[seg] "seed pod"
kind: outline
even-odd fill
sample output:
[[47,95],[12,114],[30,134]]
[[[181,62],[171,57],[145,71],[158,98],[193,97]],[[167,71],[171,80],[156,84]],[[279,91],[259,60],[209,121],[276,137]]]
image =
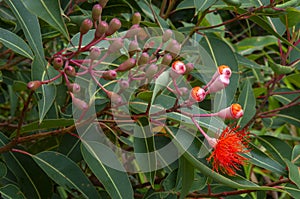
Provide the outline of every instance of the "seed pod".
[[108,53],[112,53],[117,51],[121,49],[122,48],[124,44],[123,43],[123,39],[119,38],[117,38],[117,39],[113,41],[113,42],[109,47],[107,51]]
[[83,35],[87,33],[93,26],[93,22],[89,19],[85,19],[81,24],[80,29],[80,33]]
[[121,71],[121,72],[129,70],[135,66],[136,62],[137,61],[133,58],[130,58],[128,59],[121,64],[119,66],[116,70],[117,71]]
[[67,85],[69,91],[74,92],[72,93],[76,93],[80,92],[81,88],[79,84],[75,83],[71,83]]
[[232,104],[231,106],[221,110],[217,113],[218,117],[219,117],[223,119],[238,119],[243,116],[244,113],[242,108],[240,104]]
[[120,20],[116,18],[113,18],[110,22],[108,26],[108,28],[106,32],[106,35],[109,36],[113,34],[122,27],[120,26],[122,25]]
[[165,43],[166,42],[172,37],[173,31],[169,29],[167,29],[163,34],[162,38],[162,42]]
[[158,70],[158,66],[155,64],[151,64],[147,69],[145,73],[145,74],[147,78],[151,78],[156,74]]
[[162,60],[161,64],[164,65],[168,66],[172,61],[173,58],[172,58],[171,54],[168,53],[164,55]]
[[147,52],[143,52],[140,57],[138,61],[138,65],[142,65],[147,64],[150,58],[149,54]]
[[98,25],[95,32],[95,36],[96,38],[100,38],[107,30],[108,29],[108,25],[107,22],[103,21],[100,21],[98,24]]
[[27,87],[29,90],[34,91],[39,88],[42,84],[42,82],[37,80],[36,81],[32,81],[28,82]]
[[204,89],[198,86],[196,87],[194,87],[191,91],[190,95],[190,99],[195,100],[195,101],[200,102],[204,100],[206,96],[206,93]]
[[123,104],[122,103],[123,101],[121,96],[114,92],[109,91],[107,94],[110,99],[112,104],[117,105]]
[[128,48],[128,52],[131,58],[137,51],[140,51],[140,49],[137,41],[136,40],[132,40],[134,41],[131,41]]
[[189,63],[186,64],[185,67],[186,65],[186,70],[185,74],[189,74],[194,68],[194,64],[189,62]]
[[172,63],[172,70],[176,73],[181,75],[185,73],[186,72],[186,68],[185,64],[181,61],[176,61]]
[[121,79],[119,82],[119,84],[121,88],[121,89],[125,89],[129,88],[129,84],[128,80]]
[[141,14],[138,12],[137,12],[133,14],[132,19],[132,24],[139,24],[141,21]]
[[102,75],[102,77],[106,80],[112,80],[116,79],[117,75],[117,72],[114,70],[107,70],[109,71],[105,71]]
[[100,4],[102,8],[104,8],[109,0],[99,0],[99,4]]
[[60,57],[56,57],[54,58],[52,63],[54,68],[57,70],[58,70],[62,67],[64,63],[62,58]]
[[95,4],[92,9],[92,17],[94,21],[97,21],[102,13],[102,6],[99,4]]
[[100,48],[96,47],[92,47],[90,51],[90,55],[89,56],[91,60],[95,60],[100,56],[101,52]]
[[76,72],[74,67],[70,66],[66,66],[64,69],[65,73],[70,76],[76,76]]

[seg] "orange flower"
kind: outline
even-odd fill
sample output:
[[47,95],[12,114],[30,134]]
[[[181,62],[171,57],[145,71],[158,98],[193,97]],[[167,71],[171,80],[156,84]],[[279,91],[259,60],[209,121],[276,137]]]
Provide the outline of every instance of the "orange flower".
[[244,129],[238,131],[238,127],[233,128],[227,127],[220,136],[217,140],[215,145],[213,146],[214,148],[213,152],[207,160],[212,162],[213,170],[219,172],[219,170],[224,173],[232,176],[236,174],[236,170],[239,170],[239,165],[244,165],[247,159],[240,154],[249,152],[249,149],[247,149],[249,140],[249,133]]

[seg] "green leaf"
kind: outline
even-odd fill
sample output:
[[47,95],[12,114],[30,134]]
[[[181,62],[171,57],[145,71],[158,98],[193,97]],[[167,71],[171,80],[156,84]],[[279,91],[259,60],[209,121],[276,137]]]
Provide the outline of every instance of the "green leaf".
[[[14,153],[10,151],[2,154],[2,155],[7,166],[10,171],[14,174],[17,179],[18,185],[26,197],[27,198],[47,198],[51,196],[52,192],[52,187],[51,183],[49,179],[45,174],[35,163],[30,156],[18,153]],[[0,134],[0,147],[5,145],[10,141],[2,134]]]
[[1,34],[0,40],[6,47],[23,56],[33,60],[33,56],[34,56],[30,48],[24,40],[16,34],[4,29],[0,28],[0,36]]
[[270,60],[269,61],[269,65],[273,71],[277,74],[287,74],[293,72],[295,68],[291,66],[286,66],[278,64]]
[[[133,191],[131,185],[126,172],[113,151],[105,145],[99,142],[89,141],[90,142],[85,142],[81,145],[81,149],[84,159],[92,171],[103,185],[109,194],[111,198],[129,198],[127,199],[133,198]],[[113,165],[114,168],[112,168],[108,165]]]
[[176,7],[176,10],[187,9],[195,8],[196,13],[197,12],[201,12],[207,9],[216,3],[218,1],[214,0],[184,0]]
[[235,44],[235,48],[236,47],[238,52],[242,55],[248,55],[258,50],[262,50],[266,47],[272,45],[277,45],[277,38],[271,35],[266,35],[266,36],[248,37]]
[[5,1],[9,6],[13,12],[18,21],[33,52],[35,57],[32,66],[31,72],[32,80],[41,80],[42,74],[46,66],[46,63],[44,53],[39,23],[37,17],[33,15],[28,11],[27,10],[22,2],[18,0],[5,0]]
[[9,185],[6,185],[0,188],[0,192],[1,198],[6,199],[24,199],[26,198],[19,188],[16,186],[12,184],[7,184]]
[[288,27],[292,27],[300,23],[300,12],[297,8],[289,7],[285,9],[285,13],[286,13],[285,15],[281,15],[280,17],[280,21],[281,20],[283,24],[287,24]]
[[80,192],[86,198],[99,198],[98,193],[93,185],[79,167],[75,163],[65,156],[61,154],[54,152],[50,151],[46,151],[31,156],[34,160],[47,175],[55,182],[59,185],[69,189],[74,189]]
[[292,196],[294,198],[300,198],[300,191],[298,187],[295,186],[297,185],[287,184],[284,188],[284,190],[288,192],[290,196]]
[[66,38],[69,40],[69,35],[65,24],[62,17],[61,10],[60,1],[56,0],[51,1],[43,0],[23,0],[23,2],[26,8],[32,13],[45,21],[54,28],[61,32],[64,36]]
[[277,117],[286,122],[294,125],[298,127],[300,127],[300,114],[299,116],[300,107],[298,104],[297,106],[293,106],[289,108],[285,109],[281,111],[277,114]]
[[295,146],[294,147],[292,152],[292,156],[291,159],[293,163],[294,161],[294,163],[299,165],[300,163],[300,144],[299,144]]
[[255,115],[256,111],[255,107],[256,105],[256,100],[253,92],[251,83],[249,79],[247,79],[244,84],[241,90],[241,93],[238,100],[239,104],[243,107],[244,113],[243,117],[239,120],[238,125],[242,127],[244,127],[252,118]]
[[297,166],[287,159],[285,159],[286,164],[288,168],[289,174],[289,179],[296,184],[296,185],[300,190],[300,171],[298,167],[299,166]]
[[0,162],[0,179],[6,176],[7,172],[7,168],[6,165],[2,162]]
[[300,83],[299,78],[300,80],[300,74],[294,73],[293,73],[289,75],[284,78],[284,80],[289,82],[293,84],[299,88],[300,87]]
[[45,95],[43,95],[41,100],[38,101],[39,113],[39,122],[40,124],[43,120],[45,116],[51,107],[56,97],[56,86],[52,84],[41,85],[42,93]]
[[194,176],[195,170],[193,165],[183,156],[181,158],[180,156],[180,161],[179,170],[182,177],[182,188],[180,191],[180,199],[184,199],[186,197],[190,190],[192,186],[194,180]]

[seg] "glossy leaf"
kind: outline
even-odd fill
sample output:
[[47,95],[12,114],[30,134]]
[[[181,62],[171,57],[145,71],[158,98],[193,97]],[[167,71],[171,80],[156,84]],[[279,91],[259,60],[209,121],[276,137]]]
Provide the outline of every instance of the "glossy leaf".
[[286,159],[285,160],[286,164],[288,168],[289,175],[289,179],[296,184],[296,185],[300,190],[300,171],[298,167],[299,166],[297,166],[290,161]]
[[209,1],[207,0],[203,1],[199,0],[185,0],[181,2],[180,3],[176,8],[176,10],[185,9],[189,9],[194,8],[196,12],[201,12],[207,9],[216,3],[218,1],[214,0]]
[[182,188],[180,191],[180,199],[184,199],[189,192],[194,180],[194,175],[195,171],[193,165],[191,165],[189,161],[185,159],[185,157],[184,156],[180,158],[180,163],[179,170],[181,171],[180,175],[182,176]]
[[1,198],[6,199],[25,199],[26,197],[24,195],[17,186],[12,184],[9,184],[0,188],[0,192]]
[[0,42],[8,48],[21,55],[30,59],[33,59],[33,55],[34,56],[30,48],[24,40],[14,33],[9,31],[2,28],[0,28],[0,33],[1,37],[0,38]]
[[243,107],[244,113],[243,117],[239,120],[238,125],[241,125],[239,126],[244,127],[252,118],[255,115],[256,111],[255,106],[256,108],[256,101],[252,88],[252,86],[249,80],[246,80],[241,90],[241,93],[238,100],[239,104]]
[[43,0],[23,0],[23,2],[26,8],[32,13],[42,19],[48,23],[54,28],[61,32],[64,36],[65,38],[69,39],[69,37],[67,29],[62,17],[61,10],[60,1],[56,0],[51,1]]
[[45,84],[47,85],[42,85],[42,93],[45,95],[43,95],[41,100],[38,102],[39,112],[39,122],[40,124],[43,120],[45,116],[51,107],[56,97],[56,87],[52,84]]
[[2,162],[0,162],[0,179],[4,177],[7,173],[7,169],[6,165]]
[[235,44],[235,48],[236,47],[238,52],[242,55],[247,55],[252,53],[257,50],[262,50],[266,47],[272,45],[276,45],[277,43],[277,38],[273,36],[259,36],[255,37],[250,37],[246,38]]
[[282,24],[287,24],[288,27],[292,27],[298,24],[299,22],[300,24],[300,13],[299,9],[291,7],[289,7],[285,9],[286,14],[285,15],[281,15],[280,18],[280,20],[284,23]]
[[299,189],[296,185],[288,184],[283,188],[290,194],[288,195],[292,196],[294,198],[299,198],[300,196],[300,191]]
[[37,17],[32,14],[28,11],[27,10],[22,2],[18,0],[5,0],[5,1],[9,6],[17,19],[34,54],[35,57],[32,66],[31,74],[32,78],[32,80],[40,80],[42,76],[43,71],[45,70],[46,64],[43,47],[39,23]]
[[[85,142],[81,146],[81,151],[83,156],[89,167],[103,185],[111,197],[112,198],[129,198],[127,199],[133,198],[133,191],[129,180],[126,172],[114,153],[114,152],[105,145],[98,142],[91,141]],[[112,168],[108,165],[112,165],[115,167]]]
[[299,114],[300,108],[299,104],[298,106],[294,106],[283,110],[281,111],[277,114],[278,118],[279,118],[284,121],[288,123],[290,123],[297,126],[298,127],[300,127],[300,116]]
[[34,160],[47,175],[55,182],[59,185],[68,188],[74,189],[78,191],[86,198],[97,198],[99,197],[98,193],[95,188],[84,173],[82,171],[75,163],[65,156],[56,152],[49,151],[45,151],[31,156]]

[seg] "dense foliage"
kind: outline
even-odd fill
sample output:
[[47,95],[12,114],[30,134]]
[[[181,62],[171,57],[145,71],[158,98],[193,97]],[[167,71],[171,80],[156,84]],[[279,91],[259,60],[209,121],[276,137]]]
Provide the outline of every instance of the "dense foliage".
[[300,198],[300,72],[300,0],[164,0],[160,1],[154,0],[72,0],[0,0],[0,179],[0,198],[178,198]]

